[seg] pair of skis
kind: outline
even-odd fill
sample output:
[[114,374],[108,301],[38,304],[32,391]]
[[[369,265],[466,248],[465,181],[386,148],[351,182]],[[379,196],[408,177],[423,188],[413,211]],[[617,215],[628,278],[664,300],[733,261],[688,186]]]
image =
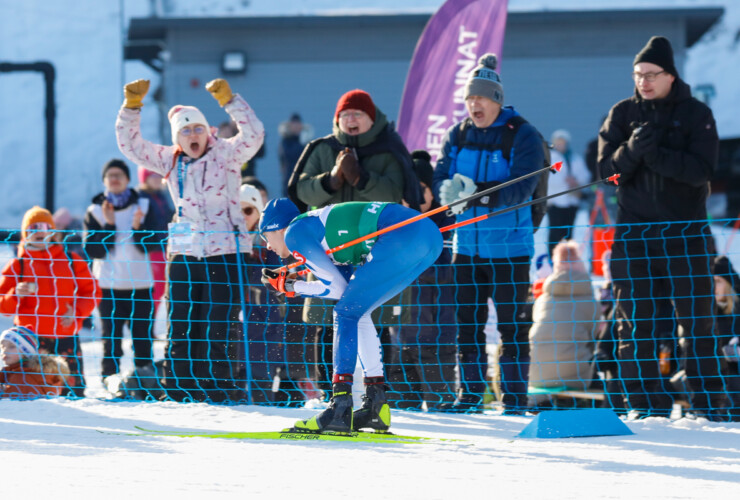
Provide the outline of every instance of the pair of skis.
[[342,433],[332,432],[316,433],[290,428],[279,431],[255,432],[210,432],[149,429],[135,425],[136,432],[121,432],[97,431],[106,434],[133,436],[161,437],[199,438],[218,439],[306,441],[364,442],[369,443],[403,444],[440,443],[455,443],[466,444],[464,440],[403,435],[388,433],[360,432]]

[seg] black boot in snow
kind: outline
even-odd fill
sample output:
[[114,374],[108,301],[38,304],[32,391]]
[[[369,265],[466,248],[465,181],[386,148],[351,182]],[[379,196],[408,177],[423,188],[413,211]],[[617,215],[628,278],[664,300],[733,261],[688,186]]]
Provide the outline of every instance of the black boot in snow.
[[304,431],[321,433],[327,431],[331,432],[348,433],[352,432],[353,414],[353,406],[351,388],[351,383],[333,383],[333,394],[328,407],[322,412],[310,419],[296,422],[294,428],[300,431]]
[[530,357],[521,357],[517,359],[506,356],[499,356],[500,374],[500,384],[502,395],[502,399],[504,410],[504,414],[515,415],[524,414],[528,408],[528,385]]
[[358,410],[354,412],[354,421],[353,430],[368,429],[372,429],[378,432],[388,432],[390,427],[391,419],[390,409],[386,397],[386,387],[384,377],[368,377],[364,379],[366,392],[362,399],[363,401],[362,406]]

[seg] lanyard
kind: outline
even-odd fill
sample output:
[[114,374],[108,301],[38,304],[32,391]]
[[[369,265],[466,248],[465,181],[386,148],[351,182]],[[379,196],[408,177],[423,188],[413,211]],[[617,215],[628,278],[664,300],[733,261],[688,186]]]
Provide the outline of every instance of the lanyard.
[[178,217],[182,217],[182,206],[184,194],[184,185],[186,173],[189,165],[184,163],[182,159],[183,155],[179,155],[177,161],[177,166],[178,184],[179,190],[178,211]]

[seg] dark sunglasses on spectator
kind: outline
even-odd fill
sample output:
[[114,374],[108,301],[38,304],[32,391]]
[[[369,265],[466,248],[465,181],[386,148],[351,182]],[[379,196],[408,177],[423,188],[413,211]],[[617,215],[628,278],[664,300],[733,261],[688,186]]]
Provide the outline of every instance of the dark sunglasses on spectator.
[[257,209],[251,206],[248,206],[243,208],[242,207],[242,211],[245,216],[251,216],[254,211]]
[[197,134],[201,134],[205,133],[206,130],[204,126],[197,126],[191,129],[187,128],[180,129],[180,133],[181,135],[186,137],[191,135],[193,133]]

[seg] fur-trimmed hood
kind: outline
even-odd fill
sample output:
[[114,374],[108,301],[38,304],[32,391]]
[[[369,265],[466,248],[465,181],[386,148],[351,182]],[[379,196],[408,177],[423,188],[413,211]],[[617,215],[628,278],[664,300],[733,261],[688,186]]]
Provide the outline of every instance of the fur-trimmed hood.
[[66,362],[62,357],[47,355],[28,357],[18,363],[5,367],[0,373],[0,398],[25,399],[47,396],[60,396],[61,390],[70,371]]

